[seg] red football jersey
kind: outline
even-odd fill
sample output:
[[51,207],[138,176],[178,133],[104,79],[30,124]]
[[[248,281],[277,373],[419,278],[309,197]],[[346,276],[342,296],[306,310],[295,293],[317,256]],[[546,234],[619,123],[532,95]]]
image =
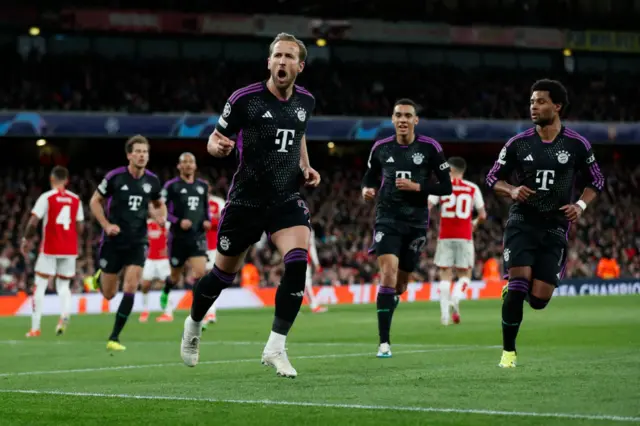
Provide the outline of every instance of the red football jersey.
[[456,239],[473,240],[473,235],[472,213],[474,209],[478,210],[484,207],[484,201],[479,187],[474,183],[461,179],[452,179],[452,194],[447,196],[440,197],[436,196],[429,196],[429,202],[432,204],[440,204],[440,226],[439,239]]
[[53,189],[42,194],[36,202],[31,213],[43,221],[43,229],[40,253],[53,256],[78,256],[78,243],[77,222],[81,222],[85,219],[80,199],[77,195],[64,189],[57,190]]
[[215,196],[209,196],[209,205],[210,213],[211,229],[207,233],[207,242],[208,250],[211,251],[216,250],[217,246],[218,227],[221,217],[221,213],[224,206],[225,202],[222,198]]
[[147,228],[149,244],[149,248],[147,258],[150,260],[157,260],[168,259],[167,238],[167,233],[171,222],[167,222],[164,228],[154,221],[149,219],[147,222]]

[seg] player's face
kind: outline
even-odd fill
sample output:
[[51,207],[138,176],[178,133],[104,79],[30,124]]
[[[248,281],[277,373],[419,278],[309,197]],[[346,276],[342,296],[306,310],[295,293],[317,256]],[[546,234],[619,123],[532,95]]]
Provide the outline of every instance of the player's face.
[[560,105],[554,104],[551,99],[548,91],[534,91],[531,96],[530,101],[530,111],[532,120],[536,125],[545,126],[551,124],[560,110]]
[[197,168],[196,163],[195,157],[191,154],[181,155],[178,166],[178,169],[183,175],[188,176],[192,176],[195,172]]
[[294,82],[297,76],[304,69],[304,62],[300,62],[299,57],[300,50],[297,43],[290,41],[280,41],[275,44],[272,52],[268,60],[268,67],[270,71],[271,77],[277,88],[281,89],[285,89],[291,86]]
[[392,122],[395,128],[397,135],[408,135],[413,134],[415,127],[418,123],[418,118],[415,110],[413,106],[409,105],[395,105],[392,117]]
[[145,168],[148,162],[149,158],[149,149],[148,145],[144,144],[134,144],[132,148],[132,152],[127,154],[127,157],[130,163],[131,164],[138,168]]

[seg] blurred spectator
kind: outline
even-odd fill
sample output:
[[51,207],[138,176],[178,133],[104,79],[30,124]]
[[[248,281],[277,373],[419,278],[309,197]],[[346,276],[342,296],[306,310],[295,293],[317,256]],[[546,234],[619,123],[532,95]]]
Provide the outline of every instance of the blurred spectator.
[[[316,284],[330,285],[375,282],[377,271],[376,259],[369,255],[374,209],[360,200],[360,186],[363,170],[362,162],[352,162],[335,158],[330,165],[319,168],[324,179],[319,187],[305,194],[311,211],[322,270],[314,275]],[[576,225],[570,228],[566,278],[596,276],[601,258],[615,259],[619,269],[619,276],[640,278],[640,164],[631,170],[618,164],[614,167],[604,165],[603,170],[608,179],[607,188],[593,205],[589,207]],[[36,197],[44,189],[40,183],[47,172],[44,168],[16,169],[4,168],[0,177],[0,197],[6,201],[0,205],[0,273],[1,291],[12,292],[25,288],[33,276],[33,268],[38,241],[33,241],[33,253],[25,259],[17,252],[17,243]],[[495,275],[496,268],[501,272],[502,234],[509,202],[483,190],[489,218],[477,230],[475,237],[477,263],[473,275],[475,279],[481,279],[484,273]],[[281,257],[265,238],[250,250],[247,259],[257,270],[243,272],[248,282],[265,286],[276,286],[282,275]],[[73,291],[82,291],[82,278],[95,270],[94,261],[101,233],[97,223],[86,227],[80,246],[77,273],[72,285]],[[86,214],[90,218],[87,204],[98,180],[106,171],[98,169],[75,171],[71,179],[70,189],[78,193],[83,200]],[[427,245],[415,273],[416,279],[432,280],[437,278],[433,257],[435,251],[438,221],[431,219]],[[211,180],[221,193],[226,193],[229,184],[228,171],[223,169],[202,168],[202,176]],[[480,183],[491,165],[487,164],[474,171],[470,170],[467,179]],[[163,169],[154,169],[164,181],[173,175],[173,166],[168,166]]]
[[[595,121],[640,121],[640,85],[636,84],[638,77],[627,73],[567,74],[563,72],[482,68],[462,70],[445,65],[378,66],[362,63],[315,62],[300,75],[299,82],[316,96],[316,115],[388,116],[395,99],[410,96],[423,107],[421,117],[443,119],[458,118],[528,119],[529,91],[532,83],[538,78],[557,78],[568,86],[570,102],[567,118]],[[11,67],[0,67],[0,108],[15,110],[108,111],[135,113],[170,112],[219,113],[234,89],[264,79],[267,75],[262,63],[234,63],[221,60],[211,62],[182,59],[147,59],[139,61],[122,58],[107,59],[86,54],[81,56],[45,56],[36,63],[23,59],[14,53],[5,52],[4,56]]]

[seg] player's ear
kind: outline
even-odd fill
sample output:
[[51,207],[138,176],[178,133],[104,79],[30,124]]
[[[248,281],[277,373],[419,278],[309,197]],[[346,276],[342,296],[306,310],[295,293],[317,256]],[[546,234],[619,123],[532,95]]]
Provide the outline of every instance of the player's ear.
[[299,62],[299,68],[298,73],[301,73],[303,70],[305,66],[305,62],[304,61],[300,61],[302,62]]
[[414,126],[418,124],[419,120],[419,117],[416,115],[414,118]]
[[270,55],[267,59],[267,68],[270,69],[271,65],[271,59]]

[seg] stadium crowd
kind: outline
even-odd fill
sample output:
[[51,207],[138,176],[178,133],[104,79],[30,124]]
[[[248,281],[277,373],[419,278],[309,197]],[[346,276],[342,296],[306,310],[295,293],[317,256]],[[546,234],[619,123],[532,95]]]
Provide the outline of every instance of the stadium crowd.
[[[333,161],[329,167],[320,168],[324,180],[319,188],[305,194],[309,204],[322,268],[314,277],[317,284],[334,285],[373,281],[377,272],[375,261],[367,252],[371,242],[371,228],[374,212],[373,207],[360,201],[360,184],[364,165],[361,157]],[[604,165],[603,170],[608,179],[606,191],[571,230],[569,254],[566,277],[592,277],[597,274],[598,264],[602,258],[614,258],[620,267],[620,276],[640,278],[640,166],[623,167],[621,163]],[[38,240],[33,240],[33,250],[26,260],[18,251],[18,243],[34,202],[40,193],[48,189],[47,175],[49,168],[4,168],[0,180],[0,196],[5,201],[0,206],[0,289],[5,293],[27,288],[32,280]],[[479,183],[485,198],[489,219],[478,227],[475,237],[477,263],[473,273],[475,278],[481,278],[484,262],[492,257],[500,261],[502,250],[501,237],[509,202],[487,192],[482,181],[491,164],[486,164],[481,168],[471,169],[468,179]],[[80,252],[77,265],[77,275],[72,284],[73,292],[83,291],[82,279],[93,272],[101,235],[100,229],[95,222],[90,222],[81,238]],[[262,273],[261,285],[272,286],[279,282],[281,271],[279,255],[268,244],[253,246],[247,261],[254,263]],[[88,169],[74,171],[69,188],[80,195],[84,203],[85,214],[89,218],[88,200],[106,170]],[[438,220],[433,219],[430,223],[428,242],[416,273],[416,279],[432,280],[437,278],[433,260],[437,236]],[[203,168],[200,175],[213,183],[217,193],[224,196],[229,186],[232,170]],[[166,167],[156,171],[164,182],[173,176],[173,168]]]
[[[304,15],[328,19],[379,19],[409,21],[444,22],[456,25],[488,24],[503,25],[507,22],[512,25],[552,27],[578,29],[591,29],[634,30],[637,25],[637,17],[640,12],[639,2],[589,0],[407,0],[399,8],[395,3],[376,0],[328,0],[321,2],[299,2],[284,0],[257,2],[252,4],[248,12],[247,4],[229,1],[212,3],[206,0],[83,0],[81,7],[85,8],[178,11],[182,12],[216,14],[214,13]],[[78,7],[76,2],[69,0],[50,0],[45,3],[37,0],[23,0],[21,7],[31,7],[48,12]],[[601,19],[606,15],[608,19]]]
[[[395,99],[407,96],[406,89],[410,86],[414,98],[422,107],[421,116],[427,118],[465,118],[528,119],[528,92],[532,81],[542,77],[556,78],[567,84],[571,105],[566,118],[595,121],[640,121],[640,86],[635,83],[639,77],[623,73],[569,74],[561,70],[554,72],[518,69],[461,69],[448,65],[374,66],[362,63],[343,63],[333,60],[329,62],[316,61],[301,74],[298,82],[312,91],[317,100],[315,115],[387,116]],[[228,87],[239,87],[266,78],[264,63],[230,62],[220,59],[213,62],[165,59],[128,60],[124,58],[110,59],[88,55],[45,56],[24,58],[9,50],[2,55],[13,66],[0,68],[0,107],[10,110],[113,111],[136,113],[166,112],[219,113],[230,93]]]

